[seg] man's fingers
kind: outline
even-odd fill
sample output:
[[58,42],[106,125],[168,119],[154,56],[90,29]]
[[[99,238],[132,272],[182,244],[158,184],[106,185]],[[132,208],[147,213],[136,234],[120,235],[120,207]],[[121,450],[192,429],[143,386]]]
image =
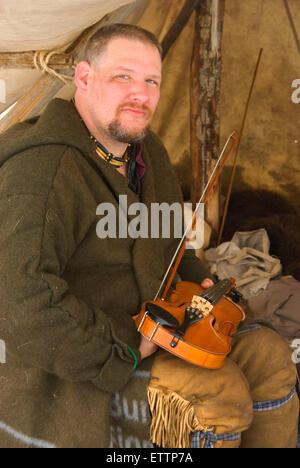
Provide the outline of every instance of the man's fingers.
[[214,284],[214,283],[211,279],[207,278],[208,279],[203,280],[201,284],[202,287],[206,289],[207,289],[213,286]]

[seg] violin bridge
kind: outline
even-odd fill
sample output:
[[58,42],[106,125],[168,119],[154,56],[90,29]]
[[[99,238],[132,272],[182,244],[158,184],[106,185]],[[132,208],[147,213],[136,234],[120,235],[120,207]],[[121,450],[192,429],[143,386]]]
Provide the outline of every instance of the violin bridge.
[[207,317],[211,312],[214,306],[207,300],[204,298],[198,295],[195,295],[192,300],[191,305],[192,308],[195,309],[199,310],[203,315],[203,316]]

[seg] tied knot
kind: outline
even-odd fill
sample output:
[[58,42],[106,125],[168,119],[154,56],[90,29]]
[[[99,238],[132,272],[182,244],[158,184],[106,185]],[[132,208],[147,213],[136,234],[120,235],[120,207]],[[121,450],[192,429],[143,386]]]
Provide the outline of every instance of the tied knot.
[[211,430],[203,430],[201,431],[197,431],[192,434],[192,443],[191,447],[194,448],[200,448],[202,440],[203,442],[204,440],[204,444],[203,448],[214,448],[214,444],[219,441],[235,441],[241,438],[241,433],[223,434],[216,434]]
[[203,440],[205,441],[204,446],[204,448],[213,448],[215,443],[218,441],[218,436],[214,433],[211,431],[206,432],[202,431],[199,431],[199,437],[200,441]]
[[[65,85],[73,81],[73,76],[70,76],[60,73],[49,66],[49,62],[53,55],[58,55],[64,52],[57,50],[58,51],[36,51],[34,55],[34,64],[36,69],[43,72],[43,73],[47,73],[61,80]],[[71,64],[70,68],[74,69],[77,63],[73,60],[72,64]]]

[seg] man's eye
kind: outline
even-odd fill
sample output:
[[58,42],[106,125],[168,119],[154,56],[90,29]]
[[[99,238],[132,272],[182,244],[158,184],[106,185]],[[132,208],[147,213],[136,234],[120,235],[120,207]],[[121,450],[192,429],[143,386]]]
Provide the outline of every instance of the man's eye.
[[120,75],[118,75],[118,78],[124,79],[125,80],[129,79],[129,76],[124,74]]
[[154,86],[159,86],[158,82],[152,79],[148,79],[147,81],[146,79],[146,82]]

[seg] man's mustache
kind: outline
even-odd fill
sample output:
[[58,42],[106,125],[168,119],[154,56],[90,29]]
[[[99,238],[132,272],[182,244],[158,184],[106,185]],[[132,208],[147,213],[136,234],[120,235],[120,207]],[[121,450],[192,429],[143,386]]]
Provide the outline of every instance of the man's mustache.
[[118,108],[117,113],[121,112],[123,109],[127,108],[131,108],[143,111],[144,112],[145,112],[147,117],[150,117],[152,114],[151,110],[145,105],[140,105],[136,103],[129,102],[124,104],[123,104]]

